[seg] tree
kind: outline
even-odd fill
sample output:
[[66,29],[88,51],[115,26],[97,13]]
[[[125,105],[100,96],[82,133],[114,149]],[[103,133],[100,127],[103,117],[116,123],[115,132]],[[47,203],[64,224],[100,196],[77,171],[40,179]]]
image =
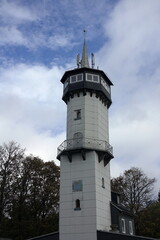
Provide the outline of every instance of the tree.
[[44,162],[40,158],[32,156],[28,156],[23,160],[22,164],[22,168],[21,175],[16,184],[17,188],[17,193],[14,198],[13,208],[11,212],[11,216],[13,221],[12,229],[12,236],[14,236],[14,239],[24,239],[44,234],[58,230],[58,218],[59,184],[59,180],[60,174],[59,167],[53,162]]
[[137,226],[138,226],[137,232],[138,234],[143,236],[156,238],[160,238],[160,202],[156,201],[158,202],[153,203],[145,209],[140,212],[138,218],[138,222]]
[[25,156],[24,148],[22,150],[17,143],[11,142],[9,144],[5,144],[0,147],[0,208],[1,212],[0,235],[4,237],[8,237],[16,240],[20,240],[51,232],[58,230],[58,216],[59,194],[59,185],[60,171],[58,166],[56,166],[54,162],[45,162],[38,157],[31,156]]
[[117,191],[122,194],[121,195],[122,204],[126,207],[134,214],[138,214],[138,212],[145,208],[151,203],[152,199],[152,193],[153,187],[155,180],[154,178],[148,178],[143,172],[143,171],[138,168],[133,167],[130,169],[125,171],[124,174],[118,177],[111,180],[111,183],[112,191]]
[[10,208],[11,208],[11,205],[13,193],[13,186],[15,181],[19,174],[19,167],[22,160],[24,156],[24,149],[21,149],[19,145],[17,143],[13,142],[9,142],[9,144],[3,144],[0,148],[0,225],[3,218],[7,216]]

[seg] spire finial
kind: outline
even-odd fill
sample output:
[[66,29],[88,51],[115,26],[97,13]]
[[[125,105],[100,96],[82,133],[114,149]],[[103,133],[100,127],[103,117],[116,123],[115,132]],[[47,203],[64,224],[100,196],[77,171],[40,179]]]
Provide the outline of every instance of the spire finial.
[[86,36],[86,29],[83,30],[84,34],[84,41],[83,50],[82,54],[81,67],[85,67],[89,68],[88,55],[87,51],[85,38]]
[[83,33],[84,31],[84,42],[86,38],[86,32],[87,32],[85,28],[84,27]]

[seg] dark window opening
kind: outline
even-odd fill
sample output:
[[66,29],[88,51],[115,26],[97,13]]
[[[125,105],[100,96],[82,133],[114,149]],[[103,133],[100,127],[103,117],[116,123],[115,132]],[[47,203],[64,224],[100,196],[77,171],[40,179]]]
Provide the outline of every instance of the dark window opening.
[[75,120],[77,120],[81,119],[81,109],[77,109],[79,110],[75,110]]
[[78,199],[76,199],[75,204],[75,209],[73,210],[81,210],[80,204],[80,200]]
[[105,182],[103,176],[102,179],[102,188],[105,188]]
[[83,189],[82,181],[80,180],[76,181],[75,180],[72,184],[72,190],[73,192],[82,191]]

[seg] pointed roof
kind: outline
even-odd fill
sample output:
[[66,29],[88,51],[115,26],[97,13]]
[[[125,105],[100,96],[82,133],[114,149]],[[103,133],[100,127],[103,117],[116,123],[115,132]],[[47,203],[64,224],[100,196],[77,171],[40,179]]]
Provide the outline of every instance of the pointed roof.
[[83,50],[82,54],[81,67],[83,68],[84,67],[89,68],[89,64],[88,57],[87,49],[85,39],[84,40]]

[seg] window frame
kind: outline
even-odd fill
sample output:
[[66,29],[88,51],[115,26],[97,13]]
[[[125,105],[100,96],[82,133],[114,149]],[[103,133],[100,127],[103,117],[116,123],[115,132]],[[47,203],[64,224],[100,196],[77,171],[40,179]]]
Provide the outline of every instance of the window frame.
[[110,87],[106,82],[104,79],[104,78],[101,77],[101,84],[107,91],[108,92],[110,93]]
[[70,82],[69,78],[68,77],[64,83],[64,89],[68,86]]
[[121,218],[121,227],[122,233],[126,233],[126,228],[125,219],[123,218]]
[[[76,75],[72,75],[71,77],[70,75],[70,83],[72,84],[76,82]],[[74,77],[74,82],[73,80]]]
[[[82,180],[76,180],[72,182],[72,192],[82,192],[83,190],[83,184]],[[77,189],[76,187],[77,185]]]
[[121,196],[117,195],[117,204],[120,204],[120,197]]
[[75,111],[74,109],[75,115],[75,116],[74,120],[80,120],[82,116],[81,115],[81,109],[76,109]]
[[[99,83],[100,83],[100,76],[96,74],[88,73],[86,73],[86,81],[90,82]],[[94,78],[95,77],[99,78],[98,79],[98,81],[95,81]],[[91,77],[91,81],[89,78],[88,80],[88,75],[92,76]]]
[[[93,78],[93,82],[98,83],[99,83],[99,76],[97,75],[93,75],[92,78]],[[94,80],[94,77],[97,77],[97,81]]]
[[[74,84],[74,83],[83,81],[83,74],[81,73],[82,74],[77,74],[70,76],[70,84]],[[79,76],[81,76],[81,80],[78,79]],[[72,82],[72,78],[75,78],[74,82],[73,80]]]
[[133,235],[133,221],[129,220],[129,234],[132,235]]
[[[77,76],[77,82],[79,82],[83,81],[83,74],[79,74],[75,75]],[[82,76],[82,79],[80,80],[78,80],[79,75],[80,76]]]

